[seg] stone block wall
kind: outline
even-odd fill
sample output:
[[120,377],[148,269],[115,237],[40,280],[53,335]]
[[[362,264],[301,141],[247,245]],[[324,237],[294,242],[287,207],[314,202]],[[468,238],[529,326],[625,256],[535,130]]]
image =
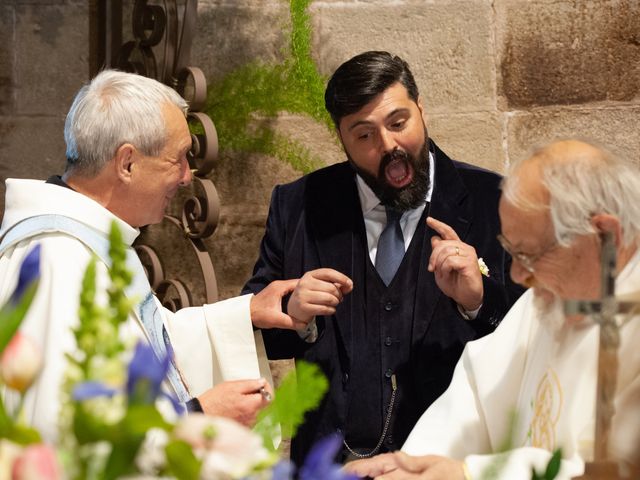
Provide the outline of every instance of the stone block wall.
[[55,0],[1,0],[0,5],[0,165],[1,193],[0,210],[4,210],[4,180],[8,177],[45,178],[52,173],[61,172],[65,165],[63,128],[65,115],[76,92],[89,75],[88,61],[89,15],[88,2],[80,0],[73,1]]
[[[534,145],[565,137],[578,137],[595,141],[640,163],[640,31],[640,1],[629,0],[315,0],[309,6],[312,28],[312,55],[321,73],[327,77],[345,59],[365,50],[384,49],[403,56],[414,69],[425,107],[430,136],[452,157],[501,172],[511,159],[523,157]],[[74,93],[88,77],[88,2],[64,0],[3,0],[0,4],[0,176],[39,177],[61,171],[64,164],[63,119]],[[235,296],[250,273],[264,227],[271,190],[275,184],[293,180],[301,174],[288,165],[266,155],[226,152],[213,172],[223,207],[219,231],[207,242],[216,264],[221,297]],[[211,84],[248,62],[280,63],[285,57],[290,38],[289,0],[199,0],[198,33],[193,46],[192,64],[204,70]],[[276,122],[278,131],[304,143],[328,164],[344,159],[334,134],[314,121],[282,112]]]

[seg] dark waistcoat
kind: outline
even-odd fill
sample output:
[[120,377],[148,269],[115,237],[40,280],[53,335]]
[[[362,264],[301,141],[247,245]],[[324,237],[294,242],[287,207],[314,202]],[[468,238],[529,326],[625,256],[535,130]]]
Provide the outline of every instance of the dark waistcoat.
[[[411,355],[412,335],[417,291],[416,287],[419,270],[415,265],[420,265],[424,255],[425,212],[423,212],[409,247],[392,282],[387,287],[382,281],[370,260],[365,239],[359,243],[358,254],[363,260],[364,294],[357,301],[361,307],[355,305],[354,312],[362,312],[353,316],[354,351],[347,395],[347,413],[344,431],[348,445],[359,453],[369,452],[377,446],[388,419],[389,426],[379,452],[399,449],[421,413],[411,407],[411,400],[416,398],[411,372]],[[393,407],[389,417],[389,409],[393,392],[393,381],[397,387]]]

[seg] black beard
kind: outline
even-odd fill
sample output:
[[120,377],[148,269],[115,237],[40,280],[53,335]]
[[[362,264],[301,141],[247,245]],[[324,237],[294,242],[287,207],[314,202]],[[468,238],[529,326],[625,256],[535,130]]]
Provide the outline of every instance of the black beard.
[[[391,152],[384,155],[381,160],[378,175],[373,175],[357,166],[347,152],[347,157],[354,170],[358,173],[379,199],[382,204],[398,211],[404,211],[417,208],[424,203],[430,185],[429,172],[429,156],[428,141],[425,141],[417,159],[410,154],[396,148]],[[393,159],[402,159],[413,167],[413,179],[407,186],[398,189],[388,183],[385,174],[385,168]]]

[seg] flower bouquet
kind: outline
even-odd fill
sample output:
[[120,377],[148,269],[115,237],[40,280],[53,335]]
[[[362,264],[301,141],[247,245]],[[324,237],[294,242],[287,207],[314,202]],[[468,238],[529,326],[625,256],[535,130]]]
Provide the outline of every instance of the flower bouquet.
[[24,260],[16,289],[0,311],[0,376],[4,388],[18,393],[20,401],[10,409],[0,401],[0,479],[107,479],[130,478],[225,479],[264,479],[341,480],[355,477],[343,473],[333,460],[342,443],[339,436],[330,437],[317,444],[300,470],[282,459],[273,440],[280,432],[285,439],[293,436],[305,413],[318,405],[327,387],[327,381],[315,365],[299,365],[296,379],[290,374],[276,391],[273,401],[259,416],[253,431],[229,419],[184,412],[184,406],[162,388],[172,358],[157,358],[151,347],[143,343],[134,344],[121,338],[120,327],[127,318],[133,302],[123,294],[132,279],[125,265],[126,251],[119,232],[114,224],[111,234],[108,299],[103,307],[96,302],[96,259],[89,263],[83,281],[77,326],[72,330],[78,349],[67,355],[68,365],[60,394],[59,437],[55,445],[46,445],[37,430],[25,425],[21,417],[22,403],[26,394],[42,368],[41,355],[36,345],[18,331],[36,293],[39,275],[39,248],[35,247]]

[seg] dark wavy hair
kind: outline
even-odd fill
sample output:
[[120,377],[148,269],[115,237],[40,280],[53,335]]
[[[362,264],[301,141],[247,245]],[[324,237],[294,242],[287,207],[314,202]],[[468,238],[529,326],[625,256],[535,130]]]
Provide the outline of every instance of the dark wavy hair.
[[407,62],[400,58],[385,51],[369,51],[360,54],[343,63],[334,73],[328,83],[325,93],[325,106],[332,118],[337,129],[342,118],[359,110],[381,93],[394,84],[400,82],[407,90],[409,96],[412,100],[417,102],[419,94],[415,80]]

